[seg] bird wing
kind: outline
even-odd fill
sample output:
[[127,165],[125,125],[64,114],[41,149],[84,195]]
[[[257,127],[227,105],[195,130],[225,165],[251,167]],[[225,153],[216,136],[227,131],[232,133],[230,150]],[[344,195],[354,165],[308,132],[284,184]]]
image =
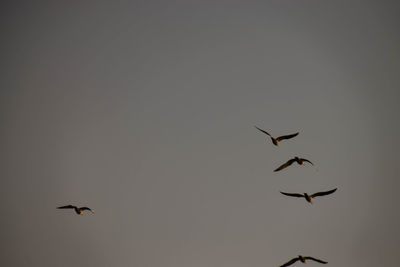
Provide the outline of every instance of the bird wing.
[[289,193],[281,192],[280,190],[280,193],[287,196],[296,197],[304,197],[304,195],[299,193]]
[[65,205],[67,206],[62,206],[56,208],[58,209],[72,209],[76,208],[76,206],[70,205]]
[[280,266],[281,267],[285,267],[290,265],[294,263],[300,259],[298,258],[294,258],[292,259],[286,263]]
[[272,137],[269,133],[261,129],[256,126],[254,126],[255,128],[264,133],[271,137]]
[[285,163],[273,171],[275,172],[279,171],[291,165],[295,160],[296,159],[291,159],[289,160]]
[[306,159],[302,158],[302,160],[307,162],[311,164],[312,165],[314,165],[312,162]]
[[304,258],[307,259],[313,260],[320,263],[324,264],[328,263],[325,261],[321,261],[323,260],[318,259],[308,256]]
[[323,196],[328,195],[333,193],[338,189],[336,188],[328,191],[320,192],[318,192],[313,194],[312,197]]
[[298,135],[299,133],[298,131],[297,133],[288,135],[281,136],[275,139],[279,141],[280,141],[284,139],[289,139],[294,137]]
[[88,210],[93,213],[94,213],[94,211],[88,207],[82,207],[79,209],[84,210]]

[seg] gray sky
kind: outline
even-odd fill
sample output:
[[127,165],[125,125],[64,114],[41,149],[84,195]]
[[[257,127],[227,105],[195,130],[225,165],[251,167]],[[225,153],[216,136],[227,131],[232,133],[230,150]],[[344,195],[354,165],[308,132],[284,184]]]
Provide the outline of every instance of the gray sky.
[[[0,177],[0,266],[127,266],[154,267],[255,267],[278,266],[299,254],[314,256],[328,261],[330,267],[347,266],[360,267],[397,266],[400,237],[400,218],[398,204],[399,166],[400,4],[396,1],[124,1],[108,3],[97,1],[3,1],[0,16],[2,32],[1,56],[0,129],[1,160]],[[284,197],[278,191],[311,193],[337,187],[338,191],[333,195],[316,199],[312,206],[303,200]],[[300,135],[276,148],[253,125],[279,135],[300,131]],[[316,163],[316,168],[295,165],[276,174],[272,170],[295,155],[303,156]],[[81,216],[55,207],[66,204],[87,205],[97,213]]]

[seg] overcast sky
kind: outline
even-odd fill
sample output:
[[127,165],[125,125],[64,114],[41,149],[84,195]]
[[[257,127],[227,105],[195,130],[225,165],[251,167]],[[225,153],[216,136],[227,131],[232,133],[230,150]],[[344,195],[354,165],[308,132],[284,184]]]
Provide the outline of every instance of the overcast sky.
[[[297,255],[308,255],[328,261],[330,267],[395,267],[399,265],[400,220],[398,190],[400,186],[400,124],[400,4],[396,1],[147,1],[2,1],[0,15],[2,38],[1,48],[0,113],[0,210],[0,266],[61,266],[214,267],[256,267],[279,266]],[[283,196],[278,191],[310,193],[337,188],[335,194],[315,199],[313,206],[304,200]],[[300,131],[298,136],[275,147],[254,125],[264,129],[277,136]],[[294,165],[280,172],[272,171],[297,154],[315,162],[315,167]],[[77,216],[72,210],[56,210],[57,206],[68,204],[90,206],[96,213]]]

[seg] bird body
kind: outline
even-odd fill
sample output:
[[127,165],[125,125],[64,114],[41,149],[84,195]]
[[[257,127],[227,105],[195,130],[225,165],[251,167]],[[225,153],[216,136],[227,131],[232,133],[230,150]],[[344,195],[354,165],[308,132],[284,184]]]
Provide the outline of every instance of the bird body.
[[333,193],[338,189],[336,188],[328,191],[318,192],[310,195],[307,193],[299,194],[301,193],[288,193],[282,192],[280,193],[287,196],[296,197],[303,197],[307,200],[306,201],[312,204],[313,197],[314,198],[318,196],[323,196],[328,195]]
[[312,204],[312,196],[311,196],[306,193],[304,193],[304,198],[305,196],[306,201]]
[[292,159],[289,160],[273,171],[275,172],[279,171],[291,165],[295,162],[296,162],[300,165],[304,165],[305,162],[307,162],[311,164],[311,165],[315,165],[312,162],[304,158],[301,158],[296,156]]
[[72,205],[65,205],[67,206],[61,206],[56,208],[59,209],[74,209],[74,210],[78,215],[82,215],[83,213],[83,211],[88,210],[93,213],[95,212],[91,209],[87,207],[79,207]]
[[256,126],[255,127],[255,128],[264,133],[268,135],[270,138],[272,142],[275,146],[279,146],[281,140],[288,139],[290,139],[298,135],[300,133],[298,132],[294,134],[286,135],[275,138],[270,134],[264,130],[261,129]]
[[325,264],[328,262],[318,259],[308,256],[304,256],[300,255],[297,257],[292,259],[286,263],[280,266],[281,267],[286,267],[290,265],[291,265],[297,261],[301,261],[302,263],[306,263],[306,260],[311,260],[324,264]]

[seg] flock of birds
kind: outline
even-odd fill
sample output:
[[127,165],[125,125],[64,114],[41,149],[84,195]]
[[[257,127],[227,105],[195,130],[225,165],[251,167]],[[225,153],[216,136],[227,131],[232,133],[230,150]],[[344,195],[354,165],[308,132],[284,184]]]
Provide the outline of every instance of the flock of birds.
[[[280,192],[281,194],[292,197],[305,198],[306,201],[312,204],[312,201],[314,197],[329,195],[335,192],[338,189],[336,188],[328,191],[318,192],[313,194],[303,193],[292,193]],[[298,255],[298,256],[290,260],[284,264],[279,267],[286,267],[291,265],[298,261],[300,261],[305,264],[307,260],[312,260],[319,263],[326,264],[327,262],[310,256],[306,256]],[[287,168],[295,162],[302,166],[306,162],[310,164],[314,165],[309,159],[301,158],[296,156],[280,166],[276,170],[275,168],[274,172],[282,171],[280,170]],[[270,134],[264,130],[261,129],[255,126],[258,130],[269,136],[272,142],[275,146],[279,146],[280,141],[293,138],[297,136],[300,132],[293,134],[281,136],[275,138]],[[67,205],[63,206],[57,207],[57,209],[73,209],[77,215],[83,215],[84,211],[89,211],[93,213],[95,212],[89,207],[80,207],[73,205]]]
[[[318,192],[313,194],[303,193],[304,194],[298,193],[293,193],[279,192],[282,194],[291,197],[296,197],[305,198],[306,201],[312,204],[312,201],[314,197],[329,195],[335,192],[338,189],[336,188],[328,191]],[[275,168],[274,172],[282,171],[280,170],[287,168],[295,162],[302,166],[306,162],[312,165],[314,165],[309,159],[301,158],[296,156],[280,166],[276,170]],[[279,267],[286,267],[291,265],[300,260],[302,263],[306,263],[306,260],[312,260],[323,264],[327,264],[327,262],[310,256],[306,256],[298,255],[299,256],[290,260],[284,264]],[[272,142],[275,146],[279,146],[280,141],[293,138],[297,136],[299,132],[289,135],[285,135],[275,138],[270,134],[266,131],[255,126],[256,129],[269,136]]]

